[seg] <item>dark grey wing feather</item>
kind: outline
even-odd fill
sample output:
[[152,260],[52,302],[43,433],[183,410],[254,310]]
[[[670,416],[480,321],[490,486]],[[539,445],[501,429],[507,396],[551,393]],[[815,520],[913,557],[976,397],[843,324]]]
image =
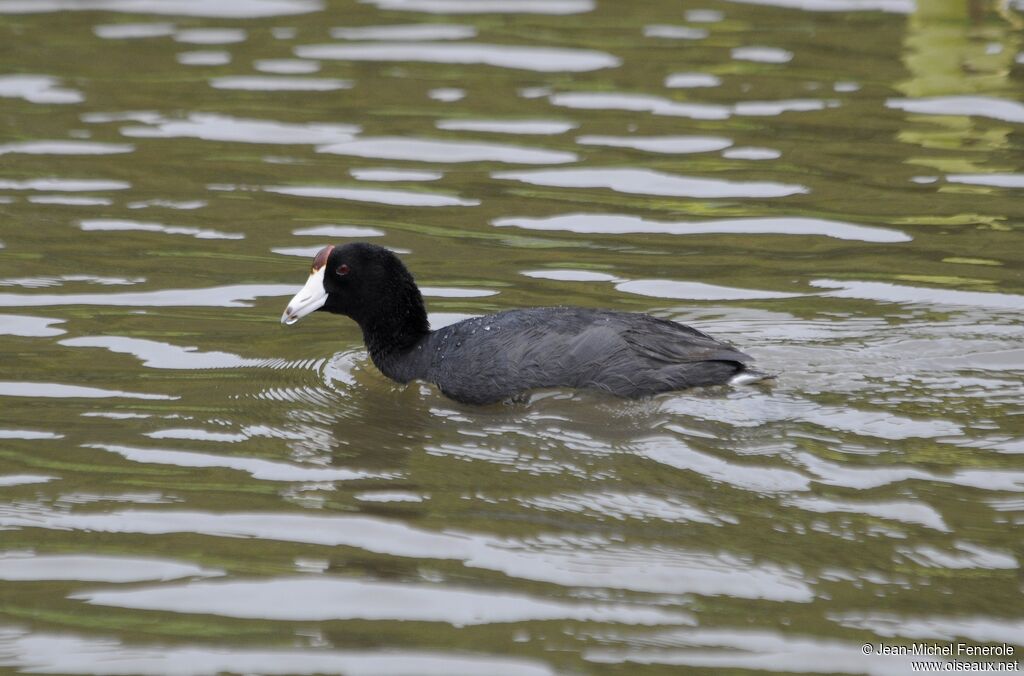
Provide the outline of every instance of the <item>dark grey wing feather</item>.
[[671,321],[640,315],[645,321],[633,321],[624,325],[621,334],[624,340],[638,353],[649,359],[670,364],[710,361],[728,361],[743,364],[753,360],[750,356],[695,329]]

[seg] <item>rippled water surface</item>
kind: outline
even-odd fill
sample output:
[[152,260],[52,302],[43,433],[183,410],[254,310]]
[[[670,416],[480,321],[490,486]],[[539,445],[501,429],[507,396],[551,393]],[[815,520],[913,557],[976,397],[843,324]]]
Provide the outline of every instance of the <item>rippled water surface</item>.
[[[323,673],[386,674],[910,673],[909,658],[862,654],[863,643],[959,642],[1024,646],[1021,558],[1024,517],[1024,234],[1023,3],[979,0],[709,0],[698,2],[587,0],[0,0],[0,666],[28,672],[103,674]],[[773,384],[677,393],[634,402],[569,391],[536,392],[528,402],[475,408],[452,403],[428,385],[395,386],[371,366],[354,323],[321,313],[285,329],[278,318],[323,244],[368,240],[399,251],[424,288],[434,326],[503,309],[560,303],[646,312],[695,325],[748,351],[779,378]]]

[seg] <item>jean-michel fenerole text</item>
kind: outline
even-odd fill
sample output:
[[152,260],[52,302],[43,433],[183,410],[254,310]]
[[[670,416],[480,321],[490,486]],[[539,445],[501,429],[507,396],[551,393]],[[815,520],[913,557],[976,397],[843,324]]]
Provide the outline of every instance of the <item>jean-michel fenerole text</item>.
[[932,656],[959,656],[963,657],[982,656],[990,656],[1009,657],[1014,655],[1015,651],[1014,646],[1006,644],[992,645],[974,645],[966,643],[914,643],[910,645],[901,645],[878,643],[875,648],[875,655],[909,655]]

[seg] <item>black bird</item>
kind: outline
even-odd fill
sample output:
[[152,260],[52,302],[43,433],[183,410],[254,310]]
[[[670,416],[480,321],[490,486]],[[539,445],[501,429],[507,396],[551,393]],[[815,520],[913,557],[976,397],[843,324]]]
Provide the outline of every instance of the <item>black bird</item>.
[[433,383],[447,396],[463,403],[484,404],[506,400],[534,388],[565,387],[595,389],[630,398],[698,386],[757,380],[768,376],[747,367],[752,357],[689,326],[643,314],[569,307],[551,307],[510,310],[462,321],[431,332],[424,302],[412,275],[394,253],[380,246],[352,242],[341,247],[327,246],[315,256],[308,281],[288,305],[280,321],[289,325],[317,309],[348,316],[359,325],[373,364],[386,376],[403,384],[417,379]]

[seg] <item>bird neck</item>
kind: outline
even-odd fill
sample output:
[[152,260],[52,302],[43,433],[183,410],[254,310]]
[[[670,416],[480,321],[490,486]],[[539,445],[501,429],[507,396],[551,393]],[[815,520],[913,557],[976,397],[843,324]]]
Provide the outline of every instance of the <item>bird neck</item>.
[[379,307],[378,311],[358,321],[363,333],[364,342],[375,366],[388,377],[399,382],[407,382],[422,375],[416,348],[431,333],[426,311],[418,289],[412,286],[411,295],[393,304],[389,303]]

